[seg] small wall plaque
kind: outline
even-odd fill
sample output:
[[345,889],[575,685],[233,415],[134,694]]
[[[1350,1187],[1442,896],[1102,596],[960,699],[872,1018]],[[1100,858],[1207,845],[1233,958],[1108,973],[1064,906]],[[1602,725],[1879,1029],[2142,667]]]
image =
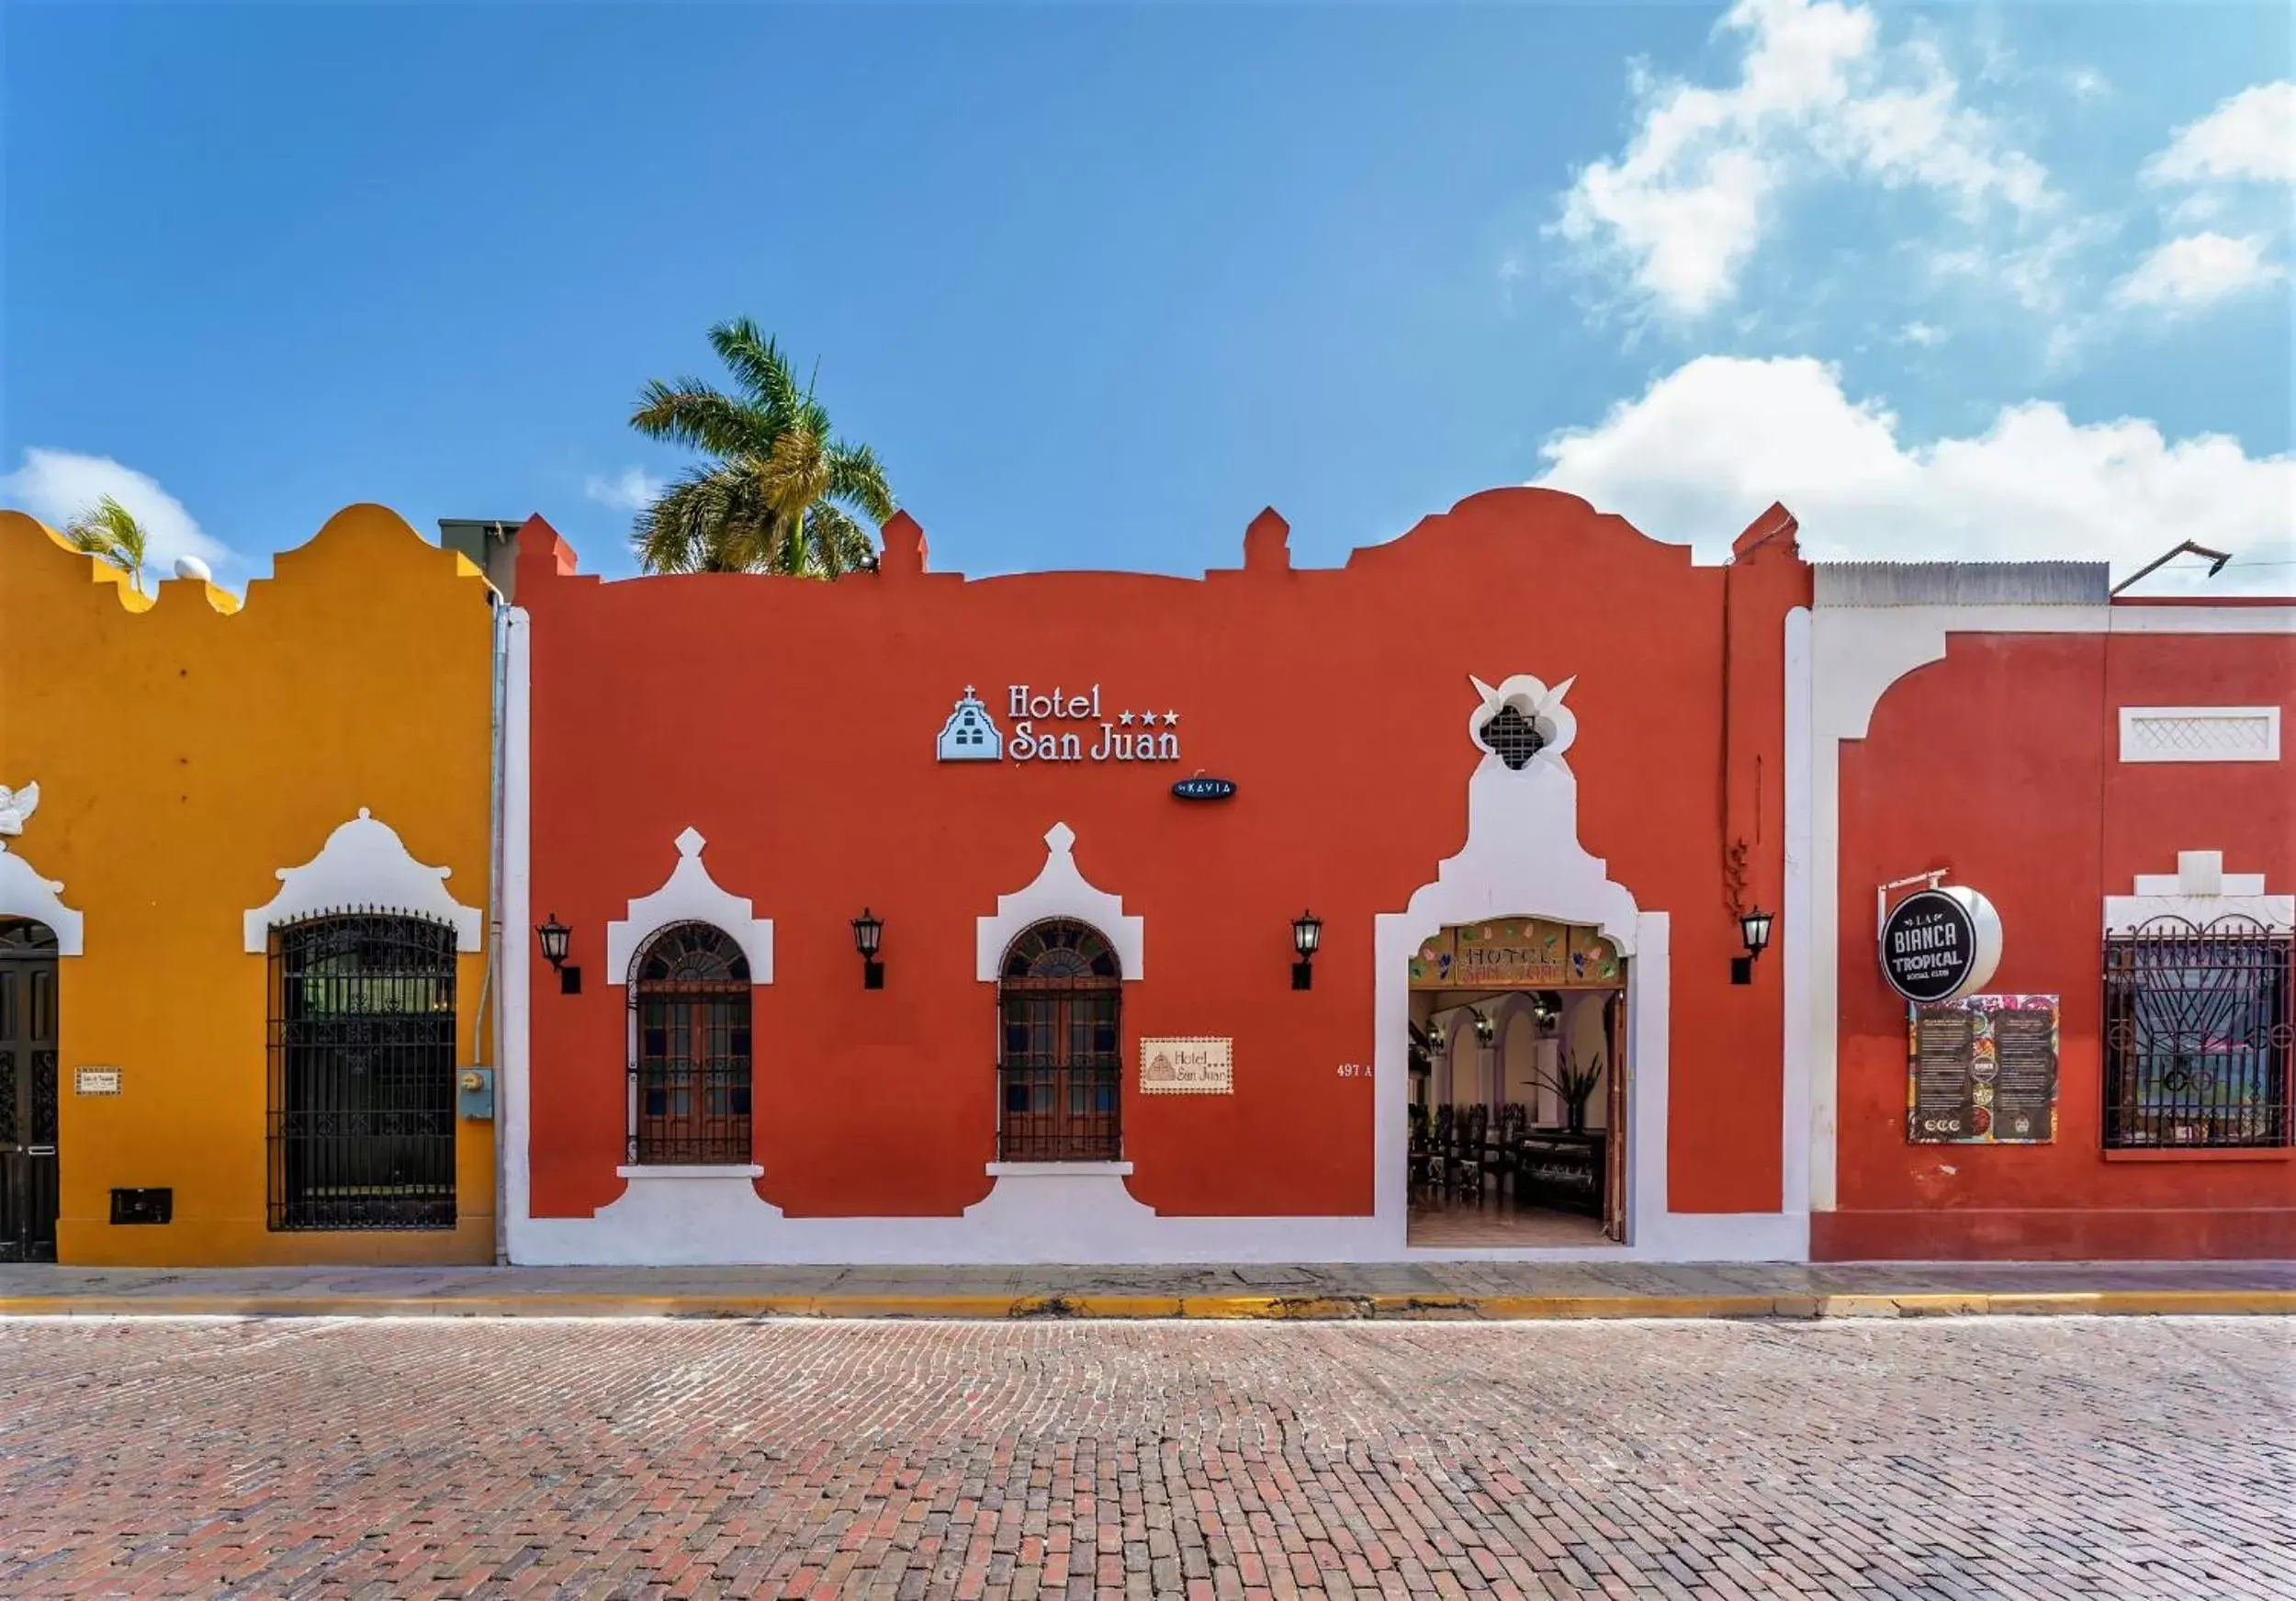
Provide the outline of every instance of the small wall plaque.
[[1140,1043],[1140,1088],[1142,1094],[1232,1094],[1232,1041],[1227,1038],[1187,1037],[1142,1039]]
[[80,1096],[116,1096],[120,1093],[121,1082],[120,1069],[111,1066],[81,1066],[74,1069],[74,1091]]
[[1237,785],[1232,780],[1199,774],[1175,783],[1171,787],[1176,797],[1187,800],[1218,800],[1232,797],[1236,792]]

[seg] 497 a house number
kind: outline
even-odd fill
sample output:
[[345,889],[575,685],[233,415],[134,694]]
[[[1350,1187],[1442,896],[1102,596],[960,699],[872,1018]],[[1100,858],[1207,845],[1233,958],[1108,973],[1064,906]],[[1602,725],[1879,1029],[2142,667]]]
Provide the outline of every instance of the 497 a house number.
[[1342,1077],[1354,1077],[1367,1078],[1373,1077],[1373,1069],[1370,1064],[1356,1063],[1341,1063],[1337,1068],[1337,1075]]

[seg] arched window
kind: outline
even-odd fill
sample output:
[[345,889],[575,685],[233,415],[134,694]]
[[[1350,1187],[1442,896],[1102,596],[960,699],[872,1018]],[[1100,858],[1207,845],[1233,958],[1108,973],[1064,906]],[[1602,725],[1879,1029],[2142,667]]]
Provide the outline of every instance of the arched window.
[[456,928],[425,917],[364,913],[317,917],[273,928],[270,941],[269,1226],[280,1230],[452,1228],[456,1224]]
[[666,928],[650,938],[637,958],[629,991],[636,1019],[629,1161],[636,1165],[725,1165],[751,1163],[751,975],[748,959],[729,935],[708,923],[686,922]]
[[1111,1161],[1120,1158],[1121,971],[1114,950],[1099,932],[1078,921],[1057,919],[1025,930],[1007,952],[1000,974],[999,1151],[1004,1161]]

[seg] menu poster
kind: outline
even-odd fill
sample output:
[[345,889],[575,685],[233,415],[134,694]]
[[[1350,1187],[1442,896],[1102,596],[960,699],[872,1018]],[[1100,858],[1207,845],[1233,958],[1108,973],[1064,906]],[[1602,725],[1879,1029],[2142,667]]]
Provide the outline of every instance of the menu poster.
[[2059,1041],[2057,995],[1972,995],[1949,1001],[1919,1004],[1909,1008],[1908,1141],[1918,1144],[2047,1144],[2054,1141]]

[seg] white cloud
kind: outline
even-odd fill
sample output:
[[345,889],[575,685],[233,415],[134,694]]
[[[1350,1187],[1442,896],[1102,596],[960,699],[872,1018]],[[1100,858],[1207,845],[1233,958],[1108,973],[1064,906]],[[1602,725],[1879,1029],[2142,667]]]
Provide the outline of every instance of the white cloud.
[[586,478],[582,491],[589,500],[623,511],[636,512],[649,505],[660,496],[666,486],[664,480],[650,476],[638,468],[631,466],[611,479],[594,474]]
[[1998,203],[2023,216],[2055,204],[2043,166],[2012,146],[1998,125],[1964,102],[1958,82],[1938,51],[1919,40],[1885,49],[1874,9],[1840,0],[1739,0],[1716,27],[1745,38],[1737,84],[1721,88],[1655,81],[1638,64],[1633,75],[1642,118],[1623,155],[1581,168],[1566,194],[1554,232],[1593,254],[1624,257],[1639,295],[1676,316],[1698,316],[1729,300],[1773,220],[1780,193],[1795,183],[1829,175],[1850,175],[1892,188],[1916,187],[1944,197],[1973,220]]
[[1896,335],[1896,342],[1923,347],[1930,347],[1944,342],[1948,336],[1944,330],[1917,320],[1906,323]]
[[2221,102],[2211,113],[2176,130],[2167,147],[2147,163],[2143,174],[2146,181],[2157,184],[2195,184],[2244,180],[2276,183],[2296,183],[2296,82],[2283,81],[2253,86]]
[[[2296,454],[2252,458],[2236,439],[2213,434],[2172,441],[2141,418],[2077,425],[2057,403],[2035,400],[2003,408],[1983,434],[1918,443],[1903,438],[1898,419],[1878,400],[1850,400],[1836,369],[1811,358],[1746,359],[1706,355],[1685,364],[1593,426],[1559,433],[1542,447],[1548,468],[1538,482],[1581,495],[1660,538],[1693,543],[1706,560],[1726,555],[1729,540],[1774,500],[1798,516],[1805,551],[1817,559],[2109,559],[2118,578],[2184,538],[2232,552],[2241,560],[2209,586],[2287,592],[2296,582]],[[2167,574],[2147,588],[2191,581]]]
[[190,555],[218,568],[236,561],[235,553],[201,530],[187,510],[152,478],[108,457],[41,447],[28,447],[18,470],[0,477],[0,502],[28,513],[58,531],[87,512],[107,494],[135,514],[148,535],[147,582],[171,575],[175,558]]
[[2158,247],[2113,288],[2111,299],[2119,306],[2159,308],[2172,312],[2193,310],[2284,277],[2287,269],[2266,257],[2264,241],[2255,237],[2235,238],[2211,231],[2170,240]]

